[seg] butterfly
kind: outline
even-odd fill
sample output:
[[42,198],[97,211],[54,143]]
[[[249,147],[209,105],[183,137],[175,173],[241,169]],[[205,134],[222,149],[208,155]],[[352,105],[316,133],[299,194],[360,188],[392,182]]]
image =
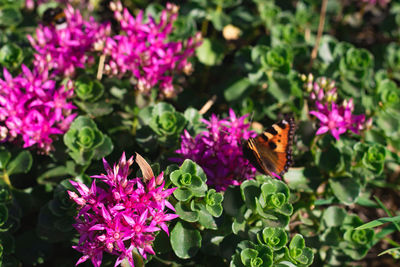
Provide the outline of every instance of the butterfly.
[[254,138],[250,138],[246,140],[243,146],[243,154],[257,170],[261,173],[279,178],[286,172],[293,162],[292,159],[292,152],[291,147],[293,143],[293,139],[295,130],[295,124],[294,119],[290,117],[272,125],[272,126],[268,128],[261,134]]

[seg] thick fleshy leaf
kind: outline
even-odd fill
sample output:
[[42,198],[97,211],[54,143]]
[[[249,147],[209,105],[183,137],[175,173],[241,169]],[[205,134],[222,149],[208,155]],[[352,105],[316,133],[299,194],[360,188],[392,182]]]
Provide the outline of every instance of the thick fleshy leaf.
[[187,224],[179,221],[171,232],[171,240],[170,238],[172,248],[175,253],[179,258],[186,259],[190,258],[196,255],[201,246],[201,241],[202,239],[199,231],[193,228]]
[[15,158],[11,160],[7,166],[6,170],[8,174],[9,175],[21,173],[27,173],[30,169],[32,165],[33,161],[32,156],[30,152],[25,150],[25,151],[20,152]]
[[359,197],[361,191],[361,187],[359,183],[353,178],[347,177],[341,177],[337,178],[332,178],[328,181],[336,197],[343,203],[347,205],[349,205],[356,202],[358,197]]

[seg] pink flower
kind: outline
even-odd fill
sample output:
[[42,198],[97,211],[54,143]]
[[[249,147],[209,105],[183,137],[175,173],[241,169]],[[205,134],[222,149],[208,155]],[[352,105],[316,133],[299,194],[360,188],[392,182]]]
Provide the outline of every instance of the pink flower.
[[185,159],[191,159],[202,167],[207,176],[207,184],[212,186],[219,190],[224,190],[230,185],[238,185],[244,180],[253,178],[256,171],[254,167],[249,163],[247,159],[243,157],[242,146],[242,140],[257,136],[255,132],[249,130],[250,125],[243,122],[248,115],[237,118],[233,110],[230,109],[228,118],[219,120],[216,115],[212,115],[209,121],[203,120],[207,127],[207,131],[202,132],[193,139],[186,130],[182,136],[181,148],[175,152],[179,154]]
[[29,41],[36,51],[34,62],[35,67],[42,69],[46,68],[50,70],[54,70],[54,74],[61,74],[65,76],[70,76],[74,75],[76,68],[84,68],[86,64],[94,64],[94,57],[88,53],[94,51],[95,46],[103,42],[110,31],[110,24],[98,24],[92,16],[89,21],[85,21],[82,17],[79,10],[74,10],[71,6],[67,6],[65,12],[67,23],[66,27],[60,28],[53,25],[44,26],[40,24],[36,31],[36,37],[28,36]]
[[317,130],[316,135],[323,134],[330,131],[332,135],[335,139],[339,140],[339,135],[345,133],[347,129],[343,118],[340,114],[336,104],[332,102],[331,109],[329,109],[328,104],[324,105],[317,102],[316,104],[319,111],[310,111],[310,114],[316,116],[320,121],[321,127]]
[[70,181],[80,195],[68,190],[70,197],[78,206],[79,211],[74,226],[80,235],[78,245],[72,247],[84,254],[78,261],[77,265],[91,258],[93,266],[100,266],[102,259],[103,252],[118,255],[115,266],[119,265],[125,258],[134,266],[132,255],[134,249],[145,258],[150,254],[155,254],[152,247],[152,243],[155,237],[155,233],[162,230],[169,234],[166,222],[175,219],[178,215],[166,212],[165,206],[174,211],[173,205],[166,200],[176,188],[164,190],[164,184],[163,173],[144,184],[141,178],[128,179],[129,168],[134,162],[133,157],[127,160],[124,152],[119,162],[111,168],[103,158],[106,174],[91,176],[100,180],[103,184],[99,187],[94,180],[90,188],[80,182]]
[[112,37],[108,37],[105,43],[105,53],[109,56],[105,66],[105,71],[108,75],[121,77],[126,74],[133,75],[136,79],[136,88],[142,92],[148,94],[152,88],[158,87],[162,97],[174,97],[178,92],[180,88],[173,85],[173,79],[174,74],[191,69],[191,63],[187,60],[193,54],[196,47],[200,45],[201,41],[200,34],[185,41],[180,41],[174,42],[168,40],[173,29],[172,25],[177,18],[178,7],[172,4],[167,4],[167,8],[161,12],[160,19],[157,21],[154,17],[144,18],[143,11],[139,12],[135,19],[126,8],[122,9],[121,3],[117,3],[112,5],[115,11],[115,17],[120,23],[121,30],[120,34]]
[[63,85],[57,88],[55,81],[49,79],[47,70],[40,71],[35,68],[33,72],[24,65],[22,65],[22,73],[14,78],[11,75],[5,68],[3,71],[5,80],[0,80],[0,123],[3,124],[3,133],[7,132],[7,137],[2,139],[2,141],[14,141],[21,135],[24,148],[36,145],[39,150],[47,154],[52,148],[52,143],[55,136],[65,133],[68,129],[70,124],[76,115],[71,113],[75,106],[68,101],[73,95],[73,90],[70,83],[67,83],[67,88]]
[[320,128],[317,130],[316,135],[324,134],[329,131],[336,140],[340,140],[340,135],[344,133],[348,130],[350,130],[358,135],[360,130],[364,129],[365,119],[365,115],[353,115],[354,106],[352,98],[348,102],[344,102],[343,106],[338,107],[337,103],[331,103],[331,106],[327,103],[324,105],[316,101],[316,106],[318,111],[310,111],[310,114],[315,116],[319,119],[320,123]]

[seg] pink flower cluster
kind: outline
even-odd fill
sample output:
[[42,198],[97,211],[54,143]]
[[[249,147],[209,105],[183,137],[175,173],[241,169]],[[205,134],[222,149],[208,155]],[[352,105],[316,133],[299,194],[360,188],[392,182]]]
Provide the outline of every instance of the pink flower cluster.
[[193,139],[186,130],[182,136],[181,148],[175,152],[179,154],[185,159],[191,159],[202,167],[207,176],[207,184],[214,187],[219,191],[224,190],[230,185],[238,185],[244,180],[254,178],[256,170],[243,155],[242,148],[242,141],[251,137],[255,137],[256,133],[248,130],[250,125],[243,122],[248,115],[237,118],[233,110],[229,109],[229,118],[219,120],[216,115],[212,115],[210,121],[203,120],[207,127],[207,131],[202,132]]
[[105,67],[105,72],[109,75],[121,77],[125,74],[133,75],[136,79],[136,86],[141,92],[148,93],[153,87],[158,86],[161,97],[174,97],[179,91],[173,84],[173,78],[174,74],[183,71],[188,74],[192,68],[191,63],[187,60],[194,52],[195,48],[201,44],[201,36],[199,32],[194,38],[190,38],[185,42],[181,41],[175,42],[167,40],[173,29],[173,24],[177,17],[178,7],[172,4],[167,4],[166,10],[163,10],[158,23],[153,17],[149,17],[147,23],[141,10],[135,19],[126,8],[123,9],[121,3],[112,5],[114,11],[115,17],[120,23],[121,30],[120,34],[107,38],[105,45],[105,53],[108,57]]
[[316,109],[309,112],[312,115],[317,117],[320,122],[320,127],[316,133],[318,135],[323,134],[329,131],[335,139],[339,140],[341,134],[345,133],[348,129],[354,133],[359,134],[361,130],[365,129],[366,125],[371,123],[371,120],[365,122],[365,115],[353,115],[354,107],[353,99],[343,102],[342,106],[336,104],[337,98],[337,89],[335,83],[335,81],[325,77],[321,77],[314,79],[314,75],[310,74],[307,76],[302,74],[301,78],[304,83],[304,88],[308,94],[311,106],[310,109]]
[[[323,134],[329,131],[336,140],[339,140],[341,134],[345,133],[348,130],[352,131],[353,133],[358,134],[365,128],[365,115],[353,115],[352,113],[354,109],[353,99],[351,99],[347,102],[345,101],[342,106],[338,106],[336,103],[332,102],[331,104],[327,103],[323,105],[322,103],[316,102],[317,111],[310,111],[310,114],[315,116],[319,119],[320,123],[320,127],[316,133],[318,135]],[[372,123],[368,120],[368,124]]]
[[104,167],[107,173],[91,177],[100,179],[104,183],[99,187],[94,180],[90,188],[79,182],[70,181],[80,195],[68,190],[70,197],[78,204],[79,211],[74,226],[80,234],[79,242],[75,249],[84,254],[76,264],[80,264],[90,258],[94,266],[98,267],[101,265],[103,252],[107,252],[118,256],[114,266],[118,265],[126,258],[133,267],[134,265],[132,254],[134,248],[146,259],[146,253],[155,254],[152,248],[152,244],[156,232],[162,230],[169,234],[166,222],[179,216],[175,214],[168,214],[165,207],[174,211],[174,207],[166,200],[176,188],[164,190],[163,172],[158,177],[154,177],[146,183],[142,183],[142,178],[128,179],[130,165],[134,163],[133,156],[127,162],[124,152],[118,164],[111,168],[103,158]]
[[57,27],[54,25],[47,26],[41,25],[36,29],[36,37],[28,36],[29,41],[36,51],[34,62],[35,67],[42,69],[47,68],[50,70],[54,70],[54,74],[60,74],[66,76],[70,76],[74,75],[76,68],[84,68],[86,64],[93,64],[95,60],[93,56],[88,52],[100,49],[105,40],[106,36],[110,34],[110,24],[98,24],[92,16],[88,21],[83,20],[82,16],[79,10],[74,10],[70,5],[64,10],[67,22],[66,27]]
[[65,133],[76,115],[71,113],[75,107],[67,100],[73,96],[73,90],[69,82],[66,87],[63,85],[57,88],[55,81],[49,79],[47,69],[40,72],[35,69],[33,72],[24,65],[22,65],[22,73],[14,78],[5,68],[3,71],[4,80],[0,79],[0,124],[2,124],[0,131],[1,141],[17,141],[18,136],[22,137],[24,148],[36,145],[42,152],[47,153],[52,149],[53,135],[57,135]]
[[337,89],[335,85],[335,81],[329,79],[325,77],[320,77],[315,80],[312,74],[307,75],[309,76],[302,75],[302,79],[304,83],[304,87],[309,94],[309,98],[313,101],[317,101],[320,103],[329,103],[337,101]]

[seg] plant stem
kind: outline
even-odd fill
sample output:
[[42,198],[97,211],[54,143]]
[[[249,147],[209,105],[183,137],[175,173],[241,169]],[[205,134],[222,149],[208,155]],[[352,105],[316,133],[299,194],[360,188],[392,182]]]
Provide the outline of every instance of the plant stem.
[[2,178],[5,183],[9,186],[12,187],[12,185],[9,178],[8,174],[4,171],[3,172]]
[[327,4],[328,0],[323,0],[322,3],[320,14],[318,29],[317,36],[316,38],[314,47],[312,51],[310,61],[309,68],[311,69],[314,60],[317,56],[317,54],[321,37],[322,35],[325,22],[326,12]]

